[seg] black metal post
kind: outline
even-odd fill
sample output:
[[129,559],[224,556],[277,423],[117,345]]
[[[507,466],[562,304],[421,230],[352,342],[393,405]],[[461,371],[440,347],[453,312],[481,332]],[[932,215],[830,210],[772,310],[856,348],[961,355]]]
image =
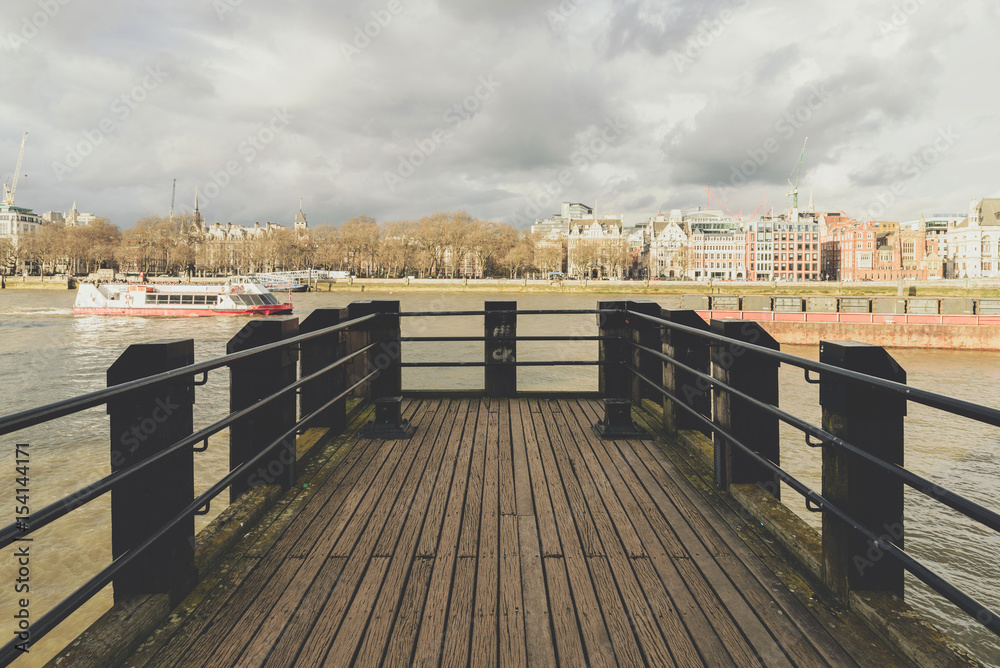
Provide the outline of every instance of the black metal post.
[[[900,395],[821,374],[820,401],[823,411],[823,429],[887,462],[903,466],[903,418],[906,413],[906,401]],[[904,548],[903,484],[901,480],[830,444],[823,447],[822,495],[871,532],[892,541],[900,548]],[[824,582],[845,601],[849,590],[888,591],[903,597],[903,567],[899,562],[883,553],[877,545],[867,540],[830,513],[824,513],[822,531]],[[820,341],[820,361],[825,363],[902,383],[906,383],[906,373],[882,347],[852,341]]]
[[484,320],[485,338],[485,361],[484,384],[486,397],[515,397],[517,392],[517,367],[513,364],[516,360],[516,338],[517,317],[516,313],[490,313],[494,311],[517,311],[517,301],[485,301],[485,309],[486,313]]
[[[710,370],[710,356],[708,340],[694,334],[674,329],[664,324],[662,328],[663,337],[662,352],[673,359],[707,375]],[[710,384],[665,361],[663,368],[663,387],[679,399],[682,404],[695,409],[698,413],[707,417],[711,416],[711,403]],[[701,431],[709,436],[710,430],[670,399],[663,397],[664,428],[669,432],[692,429]],[[663,319],[673,323],[707,331],[710,325],[693,310],[680,309],[672,310],[665,309],[660,313]]]
[[[770,405],[778,406],[778,361],[746,350],[739,342],[754,344],[777,350],[781,347],[757,322],[743,320],[711,320],[710,327],[713,332],[734,339],[734,343],[713,342],[711,348],[712,376],[736,389]],[[713,421],[755,451],[775,464],[780,465],[780,444],[778,418],[733,396],[726,390],[713,388]],[[727,440],[716,434],[714,438],[715,454],[715,482],[720,488],[728,489],[729,484],[756,483],[776,498],[780,498],[780,482],[774,474]]]
[[[306,377],[344,357],[346,344],[342,332],[338,331],[302,342],[301,347],[301,376]],[[302,388],[300,403],[302,416],[310,414],[332,398],[346,390],[346,364],[342,364],[315,380],[305,384]],[[347,308],[325,307],[314,310],[301,324],[300,333],[305,334],[332,327],[348,319]],[[324,410],[308,427],[328,427],[333,434],[341,434],[346,427],[346,397]]]
[[[133,392],[108,402],[111,436],[111,470],[115,473],[165,449],[193,432],[194,378],[186,377]],[[186,447],[116,484],[111,492],[112,552],[115,559],[138,545],[179,513],[194,497],[193,450]],[[192,590],[197,578],[194,562],[194,517],[188,516],[115,576],[113,586],[115,602],[141,594],[168,593],[175,602]],[[107,371],[107,385],[112,386],[192,364],[194,360],[193,339],[184,339],[130,345]]]
[[[296,381],[298,353],[294,348],[281,348],[230,363],[230,402],[232,411],[244,409]],[[257,455],[284,432],[292,428],[296,421],[296,398],[292,391],[230,426],[230,468],[235,468]],[[280,443],[244,475],[234,480],[230,488],[230,501],[234,501],[251,487],[263,484],[280,484],[287,490],[294,484],[296,473],[296,440],[292,437]],[[298,317],[251,320],[227,343],[227,353],[234,353],[290,338],[298,334]]]
[[611,338],[599,340],[599,360],[606,363],[599,366],[599,385],[605,408],[605,417],[594,426],[595,433],[602,438],[641,438],[647,435],[631,420],[632,392],[632,375],[627,363],[631,360],[630,348],[627,342],[631,337],[625,309],[628,301],[603,301],[598,303],[598,316],[599,336]]
[[[348,308],[349,320],[376,313],[379,317],[361,324],[358,329],[367,332],[367,344],[378,342],[368,353],[364,376],[377,369],[379,373],[368,384],[368,396],[375,406],[375,419],[362,430],[367,438],[402,439],[411,438],[415,428],[401,416],[402,391],[399,300],[381,300],[377,301],[359,301],[351,303]],[[359,379],[354,380],[348,379],[349,385]]]
[[[627,320],[632,341],[648,348],[658,349],[661,339],[660,325],[645,319],[630,315]],[[661,380],[661,358],[633,347],[631,363],[633,367],[646,377],[657,381]],[[632,377],[631,397],[633,404],[640,406],[642,399],[649,399],[658,402],[662,398],[661,394],[637,376]],[[646,314],[656,317],[660,317],[661,307],[653,301],[627,301],[628,310]]]

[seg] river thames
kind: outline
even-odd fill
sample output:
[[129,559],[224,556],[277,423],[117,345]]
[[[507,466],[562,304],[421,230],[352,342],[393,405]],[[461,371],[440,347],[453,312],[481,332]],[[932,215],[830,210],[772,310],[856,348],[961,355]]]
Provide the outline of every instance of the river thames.
[[[0,293],[0,414],[8,414],[105,387],[105,371],[129,344],[161,339],[194,338],[196,362],[223,355],[226,343],[248,320],[241,317],[187,318],[104,317],[72,314],[73,291],[7,290]],[[1000,508],[1000,437],[994,428],[911,403],[906,421],[906,468],[993,510]],[[108,417],[103,406],[0,439],[8,509],[14,502],[15,442],[31,443],[31,510],[37,510],[108,473]],[[913,491],[906,490],[906,550],[994,610],[1000,609],[1000,536]],[[107,494],[37,533],[32,544],[31,613],[34,620],[110,562],[109,501]],[[909,384],[991,406],[1000,406],[1000,352],[895,349],[891,353],[907,372]],[[295,315],[302,319],[317,306],[345,306],[351,299],[400,299],[402,311],[481,310],[484,300],[517,300],[521,309],[594,308],[598,301],[622,299],[628,296],[461,293],[368,293],[300,293],[294,296]],[[906,599],[988,665],[1000,666],[1000,641],[908,575]],[[597,390],[597,367],[520,368],[520,390]],[[111,604],[109,587],[14,665],[41,665]],[[803,418],[819,424],[818,386],[805,383],[801,370],[785,365],[781,369],[780,406]],[[482,369],[420,369],[404,369],[403,389],[481,389]],[[807,447],[801,433],[789,428],[782,430],[782,465],[812,488],[820,489],[820,451]],[[518,335],[591,335],[596,329],[594,315],[520,316]],[[482,335],[482,317],[438,318],[404,318],[403,336]],[[221,417],[228,409],[228,374],[222,370],[211,373],[208,386],[197,388],[195,428]],[[520,342],[519,360],[595,359],[597,345],[594,341],[561,343]],[[445,346],[415,342],[403,344],[404,361],[482,359],[482,343],[452,343]],[[212,437],[209,450],[196,456],[196,494],[222,475],[228,463],[228,436],[224,433]],[[0,633],[6,642],[13,630],[10,611],[15,609],[13,549],[6,549],[0,558]],[[818,529],[819,515],[807,512],[801,497],[787,487],[781,494],[786,505]],[[783,346],[784,351],[816,360],[817,346]],[[224,508],[222,494],[208,516],[196,518],[199,529]],[[665,307],[679,307],[679,296],[652,297]]]

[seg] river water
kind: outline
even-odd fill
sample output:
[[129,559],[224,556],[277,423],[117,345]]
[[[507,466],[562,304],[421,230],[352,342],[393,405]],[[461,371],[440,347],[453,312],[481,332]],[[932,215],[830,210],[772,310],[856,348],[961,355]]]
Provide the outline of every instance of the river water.
[[[71,291],[5,290],[0,295],[0,414],[8,414],[104,387],[106,370],[129,344],[171,338],[194,338],[197,362],[223,355],[226,342],[248,321],[244,318],[163,318],[74,316]],[[33,512],[109,473],[108,417],[103,406],[0,438],[0,495],[0,508],[14,505],[15,442],[30,443],[30,505]],[[906,467],[995,511],[1000,483],[1000,440],[996,429],[913,404],[906,419]],[[906,498],[906,548],[911,554],[995,610],[1000,610],[1000,537],[909,489]],[[35,620],[110,562],[109,501],[106,495],[36,533],[31,547],[30,614]],[[907,372],[909,384],[993,406],[1000,406],[1000,352],[895,349],[892,354]],[[399,292],[366,294],[318,293],[294,295],[296,314],[300,319],[319,306],[341,306],[356,298],[399,299],[403,311],[482,310],[484,300],[517,300],[519,309],[594,308],[599,300],[625,299],[625,295],[577,295]],[[1000,643],[997,638],[908,575],[906,599],[988,665],[1000,666]],[[34,647],[15,666],[40,666],[111,605],[110,586]],[[597,389],[597,367],[520,368],[517,375],[520,390]],[[420,369],[404,369],[404,389],[481,389],[483,369]],[[785,365],[781,369],[780,405],[801,417],[819,424],[818,386],[805,383],[801,370]],[[792,428],[782,430],[782,462],[786,469],[815,489],[820,489],[820,455]],[[593,335],[596,331],[594,315],[521,316],[518,321],[518,335]],[[403,320],[403,336],[482,335],[482,317],[408,317]],[[228,408],[228,373],[215,371],[206,386],[197,388],[195,428],[221,417]],[[402,356],[408,361],[482,359],[482,343],[427,344],[405,343]],[[596,359],[596,343],[518,343],[519,360]],[[196,494],[221,477],[228,463],[228,436],[222,433],[211,438],[209,451],[196,455]],[[13,631],[15,565],[12,549],[0,551],[0,637],[5,643]],[[819,516],[806,511],[800,495],[785,488],[782,499],[807,522],[818,528]],[[817,359],[818,346],[784,346],[786,352]],[[208,516],[196,518],[199,530],[225,507],[222,494]],[[679,297],[652,298],[665,307],[679,307]]]

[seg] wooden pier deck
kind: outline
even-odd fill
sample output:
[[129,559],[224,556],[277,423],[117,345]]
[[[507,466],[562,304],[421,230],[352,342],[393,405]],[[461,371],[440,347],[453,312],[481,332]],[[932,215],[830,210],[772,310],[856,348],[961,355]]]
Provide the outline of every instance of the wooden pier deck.
[[189,596],[166,624],[125,664],[137,666],[465,666],[637,666],[795,666],[906,665],[851,615],[814,594],[758,528],[740,518],[719,495],[701,488],[682,454],[665,455],[653,440],[600,441],[589,429],[598,417],[598,402],[574,399],[411,399],[403,405],[417,432],[410,441],[351,439],[335,453],[322,454],[302,480],[309,485],[292,491]]

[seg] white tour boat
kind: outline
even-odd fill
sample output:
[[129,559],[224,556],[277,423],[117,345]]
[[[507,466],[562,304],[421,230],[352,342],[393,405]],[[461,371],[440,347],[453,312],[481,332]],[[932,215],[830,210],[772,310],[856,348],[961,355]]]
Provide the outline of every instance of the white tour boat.
[[196,316],[239,315],[286,315],[292,312],[291,302],[282,303],[260,283],[245,277],[230,278],[225,284],[104,284],[80,283],[73,313],[105,315]]

